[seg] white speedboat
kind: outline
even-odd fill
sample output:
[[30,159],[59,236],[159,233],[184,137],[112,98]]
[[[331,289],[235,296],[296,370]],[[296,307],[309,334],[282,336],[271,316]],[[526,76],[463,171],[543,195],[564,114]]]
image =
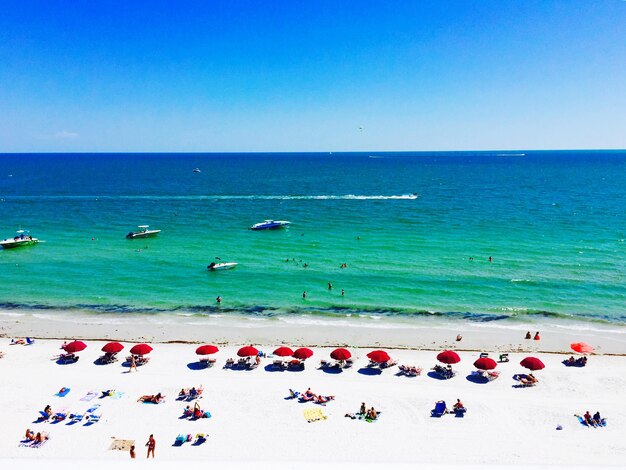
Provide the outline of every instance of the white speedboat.
[[195,173],[199,173],[202,171],[198,168],[195,168],[191,171]]
[[16,248],[18,247],[32,245],[38,243],[39,241],[38,239],[33,237],[26,231],[22,230],[18,230],[16,236],[12,238],[8,238],[0,241],[0,246],[4,249]]
[[129,232],[126,236],[127,239],[144,238],[152,237],[157,235],[162,230],[149,230],[149,225],[141,225],[137,227],[141,230],[134,232]]
[[212,262],[207,267],[208,270],[213,271],[222,270],[226,270],[235,268],[238,264],[239,263],[233,262],[218,263]]
[[266,220],[262,222],[255,224],[251,227],[251,230],[260,230],[273,229],[277,229],[289,226],[292,222],[281,220]]

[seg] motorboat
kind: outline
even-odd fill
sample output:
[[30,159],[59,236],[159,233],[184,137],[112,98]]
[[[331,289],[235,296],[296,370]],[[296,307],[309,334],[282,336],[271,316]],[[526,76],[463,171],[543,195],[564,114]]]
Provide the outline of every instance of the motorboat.
[[218,263],[212,262],[207,267],[208,270],[213,271],[223,270],[227,270],[235,268],[238,264],[239,263],[233,262],[222,262]]
[[149,230],[149,225],[138,225],[139,231],[135,232],[129,232],[126,236],[127,239],[144,238],[153,237],[157,235],[162,230]]
[[38,243],[39,241],[38,239],[31,236],[28,231],[22,230],[18,230],[16,235],[12,238],[8,238],[0,241],[0,246],[4,249],[16,248],[18,247],[32,245]]
[[292,223],[288,221],[274,220],[266,220],[262,222],[255,224],[251,228],[251,230],[277,229],[289,226]]
[[202,171],[198,168],[195,168],[191,171],[195,173],[199,173]]

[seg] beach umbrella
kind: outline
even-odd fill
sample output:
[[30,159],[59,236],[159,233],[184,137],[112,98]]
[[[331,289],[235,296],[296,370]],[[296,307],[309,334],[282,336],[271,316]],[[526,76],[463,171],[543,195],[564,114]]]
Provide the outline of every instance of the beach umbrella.
[[216,346],[212,345],[205,345],[198,347],[196,350],[196,354],[199,355],[208,355],[213,354],[218,352],[219,350]]
[[594,352],[594,348],[586,343],[582,342],[577,342],[579,343],[572,343],[570,346],[572,350],[581,354],[586,354]]
[[331,352],[330,357],[335,360],[346,360],[350,358],[351,358],[351,354],[347,349],[343,348],[338,348]]
[[475,367],[480,370],[491,370],[496,368],[497,364],[495,360],[487,357],[483,357],[478,359],[474,362],[474,367]]
[[73,353],[78,352],[84,350],[87,346],[84,342],[80,341],[73,341],[65,346],[64,349],[67,353]]
[[534,371],[544,369],[545,366],[542,361],[541,362],[538,358],[532,357],[527,357],[521,361],[520,365],[532,371]]
[[273,353],[274,355],[282,357],[292,356],[294,353],[292,349],[288,347],[284,346],[277,348]]
[[292,356],[295,358],[303,360],[310,358],[313,354],[313,352],[311,349],[302,347],[298,349],[294,352]]
[[245,346],[239,349],[237,353],[239,357],[256,356],[258,355],[258,350],[254,347],[252,345],[248,346]]
[[459,362],[461,360],[459,356],[456,352],[449,350],[447,350],[442,352],[437,355],[437,360],[445,364],[455,364]]
[[118,342],[110,342],[103,346],[102,351],[106,353],[118,353],[124,349],[124,346]]
[[376,350],[367,354],[367,357],[374,362],[380,363],[387,362],[391,359],[387,352],[386,352],[382,350]]
[[131,348],[130,353],[133,354],[140,355],[144,355],[150,353],[153,349],[150,345],[142,343],[136,345]]

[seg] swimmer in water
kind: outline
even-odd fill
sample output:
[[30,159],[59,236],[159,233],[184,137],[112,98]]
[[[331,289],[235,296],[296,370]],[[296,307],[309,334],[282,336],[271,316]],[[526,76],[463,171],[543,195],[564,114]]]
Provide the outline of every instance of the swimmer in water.
[[304,291],[302,295],[302,298],[305,300],[307,296],[307,295],[306,291]]
[[333,288],[332,283],[330,282],[328,282],[328,290],[332,290]]
[[341,291],[341,296],[344,296],[345,292],[343,288]]
[[216,299],[216,302],[219,304],[221,304],[222,300],[221,296],[218,295]]
[[489,256],[489,261],[491,264],[492,260],[492,256]]

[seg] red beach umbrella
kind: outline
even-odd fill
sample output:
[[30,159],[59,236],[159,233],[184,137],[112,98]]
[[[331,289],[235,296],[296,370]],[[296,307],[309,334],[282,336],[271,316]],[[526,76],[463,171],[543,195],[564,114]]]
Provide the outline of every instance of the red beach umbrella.
[[292,356],[295,358],[303,360],[309,358],[313,355],[313,351],[311,349],[307,348],[299,348],[294,352]]
[[351,358],[351,354],[347,349],[343,348],[338,348],[331,352],[330,356],[332,359],[339,360],[346,360],[350,358]]
[[124,349],[124,346],[118,342],[110,342],[103,346],[101,350],[106,353],[118,353]]
[[138,344],[132,347],[130,351],[131,354],[142,355],[144,355],[150,353],[153,349],[150,345],[142,343],[143,344]]
[[277,348],[273,353],[274,355],[282,357],[292,356],[294,353],[292,349],[288,347],[284,346]]
[[239,357],[257,356],[258,354],[258,350],[254,347],[251,345],[249,346],[245,346],[239,349],[237,353]]
[[579,343],[572,343],[570,346],[572,350],[581,354],[586,354],[594,352],[594,348],[586,343],[582,342],[577,342]]
[[447,350],[442,352],[437,355],[437,360],[445,364],[455,364],[459,362],[461,360],[459,356],[456,352],[449,350]]
[[374,362],[380,363],[387,362],[391,359],[387,352],[386,352],[382,350],[376,350],[367,354],[367,357]]
[[487,357],[483,357],[478,359],[474,362],[474,367],[475,367],[480,370],[491,370],[496,368],[497,364],[495,360]]
[[80,341],[73,341],[65,346],[64,349],[67,353],[73,353],[78,352],[84,350],[87,346],[84,342]]
[[219,350],[216,346],[212,345],[205,345],[198,347],[196,350],[196,354],[199,355],[208,355],[213,354],[218,352]]
[[532,357],[527,357],[521,361],[520,365],[532,371],[540,370],[545,368],[545,366],[542,361],[541,362],[538,358]]

